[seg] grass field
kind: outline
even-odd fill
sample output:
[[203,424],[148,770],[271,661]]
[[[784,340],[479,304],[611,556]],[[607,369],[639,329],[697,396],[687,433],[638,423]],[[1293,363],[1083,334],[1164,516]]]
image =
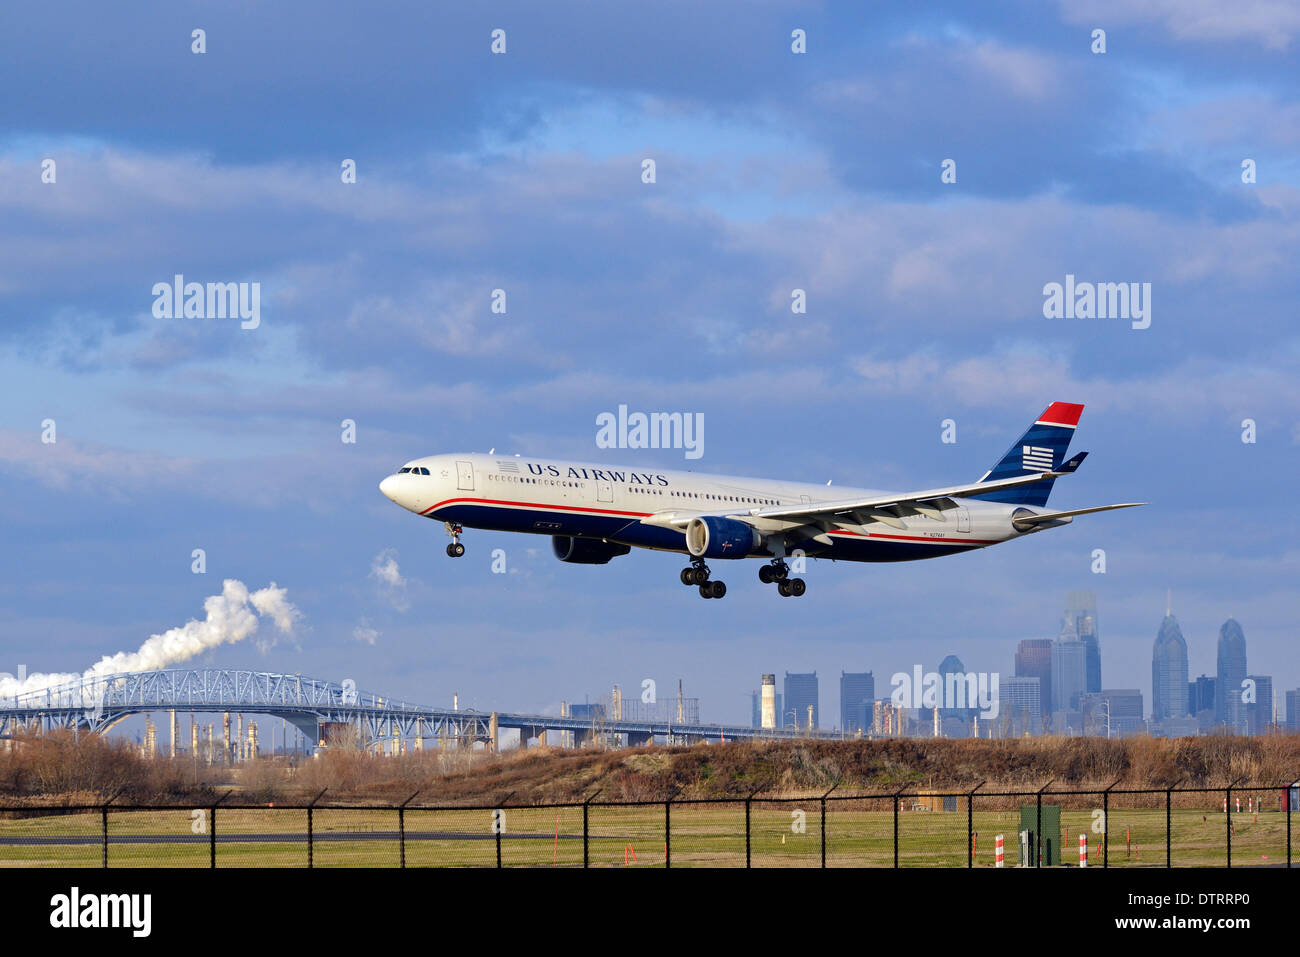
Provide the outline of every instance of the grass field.
[[[206,814],[197,819],[189,809],[139,811],[110,809],[108,861],[111,867],[208,867],[211,851]],[[302,867],[308,864],[307,812],[299,808],[219,809],[217,817],[217,866]],[[98,811],[0,820],[0,867],[103,866],[102,823]],[[496,866],[498,844],[489,810],[408,810],[405,815],[407,866]],[[313,866],[399,866],[398,812],[388,809],[351,810],[319,808],[313,813]],[[582,808],[507,808],[499,847],[503,866],[582,866]],[[665,862],[665,818],[663,806],[592,806],[589,810],[589,859],[592,866],[661,867]],[[674,804],[671,810],[672,866],[745,866],[745,808],[740,804]],[[822,859],[822,823],[817,800],[802,803],[753,803],[750,824],[750,859],[755,867],[818,867]],[[888,800],[829,802],[825,824],[826,866],[887,867],[894,865],[893,819]],[[898,861],[902,867],[967,866],[967,813],[908,810],[899,814]],[[1109,863],[1113,867],[1163,867],[1165,863],[1165,809],[1111,807]],[[1224,866],[1227,840],[1224,815],[1214,809],[1172,811],[1172,863],[1176,866]],[[1234,814],[1233,866],[1284,866],[1287,858],[1286,814],[1278,811]],[[973,819],[976,866],[993,867],[996,834],[1004,834],[1006,867],[1017,866],[1019,813],[1016,809],[983,810],[977,801]],[[1078,834],[1088,834],[1091,867],[1102,864],[1092,808],[1065,808],[1061,812],[1061,862],[1078,865]]]

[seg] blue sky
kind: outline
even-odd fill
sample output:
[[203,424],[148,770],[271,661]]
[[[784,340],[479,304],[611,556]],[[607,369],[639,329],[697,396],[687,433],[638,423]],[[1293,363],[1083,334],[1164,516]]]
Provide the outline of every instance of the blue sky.
[[[1195,673],[1213,673],[1217,629],[1230,614],[1244,625],[1251,670],[1297,688],[1297,523],[1290,505],[1300,453],[1300,161],[1300,15],[1281,4],[1092,0],[1059,5],[713,3],[500,3],[484,8],[393,2],[326,13],[309,4],[146,3],[108,13],[89,2],[0,11],[0,124],[0,623],[6,670],[74,671],[198,615],[227,576],[258,589],[275,580],[302,614],[294,640],[219,648],[198,663],[299,671],[425,702],[527,711],[680,676],[709,720],[744,721],[761,671],[819,671],[824,716],[837,715],[838,671],[874,669],[878,680],[956,652],[970,669],[1010,673],[1017,639],[1055,635],[1067,589],[1097,591],[1106,687],[1149,687],[1149,654],[1171,588]],[[749,565],[727,572],[727,599],[708,603],[677,583],[678,558],[644,552],[592,569],[556,563],[546,539],[471,531],[465,560],[447,561],[441,529],[394,508],[375,485],[406,458],[450,450],[502,451],[681,468],[681,452],[597,450],[595,416],[619,407],[705,414],[704,469],[905,490],[977,478],[1051,400],[1087,404],[1075,445],[1094,454],[1052,501],[1070,507],[1139,499],[1153,504],[980,553],[900,566],[812,565],[804,600],[780,600]],[[179,272],[196,281],[259,281],[262,325],[153,317],[151,287]],[[1065,277],[1152,283],[1152,323],[1044,319],[1042,287]],[[371,571],[380,554],[394,556],[403,585],[386,587]],[[491,574],[492,549],[506,549],[509,575]],[[489,53],[490,31],[506,29],[507,54]],[[190,573],[192,548],[207,550],[207,574]],[[807,314],[789,311],[792,288],[807,290]],[[190,53],[192,29],[206,29],[208,53]],[[958,422],[957,444],[939,441],[945,418]],[[790,52],[793,29],[807,31],[807,54]],[[508,293],[507,315],[489,310],[496,287]],[[1107,53],[1089,52],[1094,28],[1106,30]],[[357,422],[357,443],[340,442],[341,420]],[[339,181],[344,158],[357,161],[357,183]],[[58,442],[41,443],[42,420],[56,420]],[[57,161],[57,183],[41,183],[43,159]],[[957,183],[940,183],[943,160],[957,162]],[[657,161],[657,183],[640,181],[645,157]],[[1108,555],[1105,575],[1089,571],[1096,548]],[[1244,158],[1256,161],[1257,183],[1241,182]],[[1244,418],[1256,421],[1257,442],[1241,442]]]

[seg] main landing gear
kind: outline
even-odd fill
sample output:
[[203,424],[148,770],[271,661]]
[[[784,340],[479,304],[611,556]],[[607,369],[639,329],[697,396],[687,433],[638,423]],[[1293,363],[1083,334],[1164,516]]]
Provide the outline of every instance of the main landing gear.
[[448,534],[452,537],[452,542],[446,546],[446,552],[449,557],[456,558],[463,556],[465,552],[465,546],[459,542],[459,538],[463,531],[462,527],[459,523],[444,522]]
[[800,597],[806,592],[806,584],[802,578],[789,578],[789,568],[783,559],[778,558],[772,562],[759,568],[759,580],[766,584],[777,583],[779,594],[783,597]]
[[710,580],[710,570],[701,558],[692,559],[692,566],[681,570],[680,579],[683,585],[690,586],[698,586],[701,597],[706,598],[723,598],[726,593],[726,585],[721,581]]

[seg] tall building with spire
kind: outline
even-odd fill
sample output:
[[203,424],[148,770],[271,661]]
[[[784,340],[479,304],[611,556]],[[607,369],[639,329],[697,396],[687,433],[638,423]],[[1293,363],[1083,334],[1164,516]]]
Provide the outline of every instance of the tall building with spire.
[[1167,598],[1166,614],[1161,624],[1154,644],[1152,664],[1152,694],[1153,706],[1152,715],[1154,722],[1159,723],[1170,719],[1186,717],[1189,713],[1188,660],[1186,643],[1171,608],[1171,598]]
[[1242,698],[1243,684],[1247,676],[1246,647],[1243,629],[1235,619],[1229,617],[1220,630],[1217,653],[1217,674],[1215,688],[1215,723],[1243,736],[1248,733],[1248,708]]
[[1097,693],[1102,690],[1101,661],[1099,639],[1097,627],[1097,607],[1095,591],[1069,591],[1066,596],[1065,620],[1073,627],[1075,633],[1084,646],[1085,658],[1085,693]]

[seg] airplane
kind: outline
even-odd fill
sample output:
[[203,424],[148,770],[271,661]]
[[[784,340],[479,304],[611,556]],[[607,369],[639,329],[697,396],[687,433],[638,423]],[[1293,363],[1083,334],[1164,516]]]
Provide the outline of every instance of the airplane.
[[976,550],[1072,522],[1075,516],[1146,505],[1138,502],[1057,511],[1046,507],[1055,479],[1074,473],[1088,453],[1065,457],[1084,406],[1054,401],[984,476],[974,483],[904,493],[840,487],[833,494],[823,485],[680,471],[614,467],[541,458],[468,453],[441,454],[412,460],[379,483],[381,493],[405,509],[443,523],[452,540],[445,551],[453,558],[465,554],[460,538],[466,528],[550,535],[556,557],[569,564],[605,564],[635,547],[687,554],[691,563],[679,573],[682,584],[696,587],[703,598],[723,598],[727,585],[713,578],[708,562],[763,558],[758,577],[784,597],[802,597],[807,583],[791,575],[787,556],[866,562],[911,561]]

